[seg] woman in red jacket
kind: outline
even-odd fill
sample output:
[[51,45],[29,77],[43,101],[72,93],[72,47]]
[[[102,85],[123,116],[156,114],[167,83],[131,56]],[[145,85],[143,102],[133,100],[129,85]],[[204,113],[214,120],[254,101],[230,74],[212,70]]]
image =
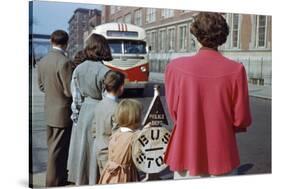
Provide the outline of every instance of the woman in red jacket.
[[241,131],[246,131],[246,129],[251,123],[251,119],[246,72],[242,64],[224,57],[218,50],[218,46],[225,43],[230,30],[223,16],[217,13],[211,13],[206,12],[197,14],[192,25],[190,31],[195,36],[202,47],[195,56],[183,57],[172,60],[168,65],[165,72],[165,82],[166,98],[169,112],[174,124],[173,130],[165,156],[165,163],[169,165],[170,169],[175,172],[175,178],[191,178],[194,176],[211,176],[222,175],[230,173],[240,165],[239,155],[235,133]]

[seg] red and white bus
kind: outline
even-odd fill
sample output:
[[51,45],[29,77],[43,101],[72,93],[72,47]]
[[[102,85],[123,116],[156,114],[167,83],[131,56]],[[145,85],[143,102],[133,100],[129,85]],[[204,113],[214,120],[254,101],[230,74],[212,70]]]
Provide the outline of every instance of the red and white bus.
[[148,52],[148,48],[145,41],[146,37],[144,29],[135,25],[122,23],[107,23],[95,27],[90,34],[96,33],[104,36],[107,40],[111,49],[113,60],[109,62],[104,62],[107,66],[114,70],[120,71],[126,75],[125,88],[136,89],[144,89],[147,83],[148,83],[149,73]]

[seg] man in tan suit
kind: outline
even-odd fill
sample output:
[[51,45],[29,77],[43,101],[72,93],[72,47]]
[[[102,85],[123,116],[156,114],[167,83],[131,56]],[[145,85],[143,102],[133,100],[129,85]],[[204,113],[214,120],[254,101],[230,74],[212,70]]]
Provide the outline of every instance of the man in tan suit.
[[40,90],[45,93],[45,118],[47,126],[48,161],[47,167],[46,184],[47,187],[54,186],[62,186],[66,184],[67,180],[67,163],[69,146],[71,133],[72,123],[70,118],[71,114],[71,103],[72,101],[70,89],[70,85],[73,68],[65,54],[68,42],[68,34],[62,30],[58,30],[52,33],[51,38],[52,48],[48,54],[38,63],[38,82]]

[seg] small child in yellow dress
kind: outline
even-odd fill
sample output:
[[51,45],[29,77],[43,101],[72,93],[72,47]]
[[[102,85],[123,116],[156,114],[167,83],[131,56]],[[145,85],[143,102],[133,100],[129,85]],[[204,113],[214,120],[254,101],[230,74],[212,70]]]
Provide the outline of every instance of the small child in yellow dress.
[[132,159],[132,143],[134,139],[134,135],[136,134],[136,130],[139,128],[141,119],[141,105],[138,101],[131,99],[123,99],[118,105],[115,114],[115,122],[118,124],[119,128],[111,137],[109,144],[109,151],[108,160],[100,177],[99,184],[105,184],[122,183],[138,181],[139,177],[135,166]]

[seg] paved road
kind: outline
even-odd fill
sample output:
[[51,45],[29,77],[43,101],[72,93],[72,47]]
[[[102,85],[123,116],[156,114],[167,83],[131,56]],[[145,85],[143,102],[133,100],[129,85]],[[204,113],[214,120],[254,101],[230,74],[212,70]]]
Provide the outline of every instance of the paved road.
[[[260,98],[251,97],[250,101],[251,105],[253,120],[252,126],[247,133],[239,134],[238,139],[241,161],[241,165],[237,172],[240,174],[254,174],[271,173],[271,100],[268,100]],[[30,122],[32,125],[32,156],[34,179],[35,186],[43,186],[46,168],[47,157],[46,130],[44,122],[44,114],[43,109],[44,101],[43,94],[38,90],[35,71],[33,71],[32,80],[32,102],[31,107],[32,119]],[[167,113],[166,103],[164,97],[164,87],[163,83],[159,82],[150,81],[149,85],[145,88],[143,96],[135,91],[127,91],[125,95],[121,98],[133,98],[139,100],[143,105],[143,112],[145,113],[153,96],[153,87],[156,83],[160,85],[160,89],[161,99]],[[173,174],[166,169],[160,176],[164,179],[171,179]],[[169,128],[166,129],[171,130],[171,120],[168,116]]]

